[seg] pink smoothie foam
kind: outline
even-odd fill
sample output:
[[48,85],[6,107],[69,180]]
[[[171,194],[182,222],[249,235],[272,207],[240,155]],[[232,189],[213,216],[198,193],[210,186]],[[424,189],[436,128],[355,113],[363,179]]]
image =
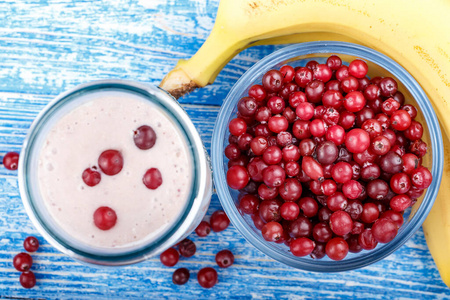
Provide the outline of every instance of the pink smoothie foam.
[[[184,210],[189,199],[192,187],[192,159],[185,137],[166,113],[154,104],[137,95],[121,92],[98,92],[79,98],[82,104],[61,117],[50,130],[40,152],[38,166],[39,188],[44,203],[51,216],[66,234],[86,245],[105,248],[116,248],[133,247],[150,242],[165,233],[178,219]],[[97,166],[99,155],[107,149],[113,149],[121,152],[124,162],[123,168],[117,175],[109,176],[101,173],[101,182],[93,187],[87,186],[82,179],[82,173],[86,168]],[[101,230],[95,226],[93,218],[94,211],[101,206],[107,206],[116,211],[117,221],[114,227],[108,230]],[[156,142],[151,149],[141,150],[133,143],[134,130],[143,125],[151,126],[157,135]],[[154,191],[146,187],[143,182],[143,176],[149,168],[156,168],[161,172],[163,183]]]

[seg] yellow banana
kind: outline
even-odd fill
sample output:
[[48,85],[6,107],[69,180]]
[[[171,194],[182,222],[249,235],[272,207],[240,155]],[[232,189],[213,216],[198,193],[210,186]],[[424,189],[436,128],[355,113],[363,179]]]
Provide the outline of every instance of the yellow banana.
[[424,234],[430,251],[437,266],[441,276],[445,284],[450,287],[450,139],[445,135],[443,135],[444,149],[444,168],[441,185],[439,189],[439,192],[432,209],[429,214],[423,225]]
[[[178,97],[191,90],[212,83],[217,75],[230,59],[243,49],[266,40],[276,42],[278,37],[287,37],[296,35],[299,41],[323,39],[314,37],[314,33],[332,33],[370,47],[390,56],[408,70],[422,86],[432,101],[438,115],[442,119],[450,114],[450,23],[448,19],[450,12],[450,1],[443,0],[423,1],[397,0],[360,1],[353,0],[221,0],[215,24],[209,37],[195,55],[190,60],[180,60],[175,68],[163,80],[160,86]],[[450,123],[444,125],[444,130],[450,135]]]

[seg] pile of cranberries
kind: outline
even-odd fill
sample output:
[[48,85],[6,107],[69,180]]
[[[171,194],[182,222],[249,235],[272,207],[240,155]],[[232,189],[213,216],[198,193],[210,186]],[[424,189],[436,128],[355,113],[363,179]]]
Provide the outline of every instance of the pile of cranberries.
[[398,89],[397,81],[389,77],[367,78],[368,66],[364,61],[355,59],[347,67],[337,55],[331,55],[324,65],[312,60],[303,67],[282,66],[279,70],[271,70],[264,74],[261,85],[255,84],[249,88],[247,97],[240,99],[237,105],[237,117],[229,122],[229,142],[224,151],[228,160],[227,182],[230,188],[240,190],[239,207],[242,213],[249,214],[266,241],[288,244],[293,255],[321,258],[326,255],[333,260],[342,260],[350,252],[374,249],[378,243],[387,243],[395,237],[399,228],[403,223],[403,212],[415,203],[431,183],[432,176],[429,170],[420,164],[427,151],[427,144],[422,140],[423,126],[416,120],[417,110],[413,105],[405,104],[405,97]]
[[[82,174],[82,178],[85,184],[90,187],[93,187],[99,184],[101,180],[101,172],[106,175],[111,176],[117,175],[122,170],[124,163],[123,157],[120,151],[111,149],[102,152],[98,159],[98,166],[93,166],[84,170]],[[149,150],[155,145],[157,136],[152,127],[145,125],[135,129],[133,139],[136,146],[137,147],[142,150]],[[114,210],[107,206],[102,206],[95,211],[93,217],[95,225],[102,230],[108,230],[115,226],[117,220],[117,216]],[[143,176],[142,180],[144,185],[149,189],[154,190],[158,188],[163,183],[161,172],[156,168],[149,168]]]
[[[34,273],[30,270],[33,263],[33,259],[28,253],[22,252],[18,254],[13,258],[13,265],[15,269],[21,272],[20,278],[20,282],[23,287],[28,289],[34,287],[36,283],[36,279]],[[25,250],[29,252],[36,252],[39,247],[39,242],[34,236],[28,236],[24,241],[23,245]]]
[[[196,246],[194,242],[188,239],[185,239],[177,244],[178,250],[174,247],[168,249],[161,253],[160,258],[161,263],[166,266],[171,267],[175,266],[179,262],[180,253],[184,258],[192,257],[196,251]],[[229,226],[230,222],[224,211],[216,211],[211,215],[210,222],[202,221],[198,226],[195,231],[198,236],[203,237],[207,236],[211,232],[211,228],[215,232],[219,232],[224,230]],[[206,267],[199,270],[197,277],[198,283],[204,288],[212,288],[218,281],[218,275],[216,270],[210,267]],[[234,256],[231,251],[226,249],[218,252],[215,257],[215,261],[220,268],[226,268],[230,266],[234,263]],[[185,268],[180,268],[175,270],[172,276],[173,283],[177,285],[183,285],[187,283],[190,277],[189,269]]]

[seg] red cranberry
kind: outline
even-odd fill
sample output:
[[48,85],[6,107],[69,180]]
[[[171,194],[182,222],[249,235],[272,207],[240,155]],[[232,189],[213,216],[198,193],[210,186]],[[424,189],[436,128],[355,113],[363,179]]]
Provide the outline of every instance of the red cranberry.
[[404,132],[406,138],[412,141],[415,141],[421,139],[423,135],[423,126],[418,122],[413,120],[412,122],[411,120],[411,124]]
[[296,70],[295,74],[294,79],[298,86],[302,88],[305,88],[308,83],[312,81],[313,77],[313,72],[309,69],[305,67],[302,67],[297,70]]
[[338,124],[342,126],[345,130],[348,130],[354,126],[356,117],[354,114],[346,110],[342,112],[341,111],[339,123]]
[[309,197],[304,197],[302,198],[301,198],[298,205],[299,205],[299,207],[302,211],[305,216],[311,218],[317,215],[319,208],[317,202],[313,198]]
[[374,154],[379,155],[383,155],[387,153],[390,150],[391,146],[389,139],[386,137],[381,135],[372,139],[372,141],[370,149]]
[[425,167],[422,166],[411,172],[411,181],[413,185],[417,188],[421,189],[425,189],[429,187],[432,181],[432,175],[430,171]]
[[237,189],[236,190],[244,188],[248,183],[250,179],[246,168],[242,166],[233,166],[227,170],[227,182],[229,186],[233,189]]
[[152,127],[151,127],[147,125],[143,125],[138,128],[134,131],[134,137],[133,135],[134,142],[137,147],[142,150],[147,150],[152,148],[156,142],[156,138],[157,138],[156,134]]
[[251,117],[254,116],[257,110],[258,106],[257,102],[253,98],[249,97],[244,97],[239,100],[239,101],[237,105],[238,112],[239,112],[241,116],[247,117]]
[[246,151],[250,149],[250,144],[253,137],[251,134],[245,133],[238,137],[238,140],[237,144],[240,150]]
[[353,60],[349,65],[348,70],[349,74],[357,78],[364,78],[366,75],[368,71],[368,67],[366,63],[364,61],[357,59],[355,60]]
[[19,157],[19,153],[15,152],[7,152],[3,158],[3,164],[6,169],[11,170],[17,170],[18,166]]
[[214,232],[219,232],[224,230],[228,227],[230,223],[229,219],[224,211],[220,210],[216,211],[211,215],[210,222],[211,227]]
[[313,78],[319,80],[323,82],[326,82],[330,80],[332,76],[332,70],[325,64],[318,64],[316,68],[313,71]]
[[189,270],[185,268],[180,268],[176,270],[175,270],[172,276],[172,282],[177,285],[184,285],[189,280],[190,276]]
[[285,166],[285,171],[287,176],[294,177],[298,175],[300,171],[300,166],[297,162],[291,161],[289,162],[287,162]]
[[346,93],[351,93],[349,92],[357,91],[359,88],[359,84],[358,80],[354,77],[352,76],[350,76],[341,80],[340,85],[341,89]]
[[392,98],[389,98],[383,102],[381,108],[382,112],[388,116],[390,116],[396,111],[400,108],[400,104]]
[[146,172],[143,177],[143,182],[146,187],[153,190],[157,189],[163,182],[162,176],[160,172],[157,168],[151,168],[146,171]]
[[370,250],[374,249],[377,245],[378,243],[373,236],[373,234],[370,228],[367,228],[359,235],[358,240],[359,244],[362,248],[366,250]]
[[400,228],[403,224],[404,219],[401,213],[390,210],[387,210],[381,214],[380,219],[385,218],[389,219],[390,220],[395,224],[397,228]]
[[290,250],[293,255],[298,257],[305,256],[311,254],[315,247],[315,243],[311,240],[310,239],[305,237],[300,237],[302,238],[297,238],[291,241],[290,246]]
[[259,214],[253,214],[255,215],[251,215],[251,218],[255,226],[258,230],[261,230],[264,225],[266,222],[262,220]]
[[271,70],[264,74],[264,75],[262,79],[262,84],[265,90],[269,92],[277,92],[282,89],[283,80],[283,76],[281,72],[276,70]]
[[207,268],[203,268],[198,272],[197,277],[197,279],[200,285],[204,288],[211,288],[218,282],[218,278],[217,271],[214,269],[210,267],[205,267]]
[[392,151],[390,151],[384,155],[380,158],[379,165],[382,170],[388,173],[393,174],[400,172],[401,172],[403,162],[401,156],[396,153]]
[[391,199],[389,204],[391,209],[396,212],[401,212],[403,211],[412,205],[412,203],[411,198],[406,195],[402,194],[403,195],[397,195],[395,196]]
[[395,173],[391,178],[390,182],[390,186],[393,192],[397,194],[403,194],[407,192],[411,187],[411,183],[410,179],[408,175],[404,173]]
[[218,266],[222,268],[227,268],[233,264],[234,262],[234,257],[233,253],[229,250],[227,250],[226,249],[218,252],[215,257],[215,260]]
[[341,81],[349,76],[348,67],[344,65],[338,69],[336,70],[335,75],[337,80]]
[[101,175],[98,171],[94,170],[97,168],[95,167],[91,168],[88,168],[83,171],[82,175],[82,179],[86,185],[92,187],[100,183],[101,179]]
[[331,164],[335,162],[335,161],[338,157],[338,150],[336,146],[333,142],[329,141],[326,141],[320,144],[319,144],[316,150],[317,157],[317,161],[321,164]]
[[409,114],[404,110],[396,110],[398,111],[393,112],[390,119],[392,128],[399,131],[403,131],[409,128],[411,124],[411,118]]
[[298,120],[294,122],[292,129],[292,133],[297,139],[301,140],[309,138],[311,135],[310,129],[309,126],[309,122],[301,120]]
[[296,179],[292,178],[287,178],[284,183],[278,189],[279,194],[284,201],[295,201],[299,199],[302,193],[302,186],[300,182]]
[[264,106],[257,108],[255,115],[255,120],[259,122],[266,123],[272,115],[272,114],[269,108],[265,106]]
[[262,227],[261,231],[262,235],[265,240],[270,242],[274,242],[280,239],[283,234],[283,228],[280,223],[272,221],[267,223]]
[[327,242],[326,247],[326,253],[329,258],[333,260],[338,261],[344,259],[348,253],[349,249],[347,242],[342,238],[338,237],[335,237]]
[[383,130],[381,125],[377,120],[373,119],[368,119],[370,120],[367,120],[361,125],[361,129],[365,130],[368,134],[369,133],[370,138],[373,139],[376,137],[381,135]]
[[376,200],[380,200],[384,199],[387,195],[389,190],[389,185],[384,181],[380,179],[376,179],[370,182],[369,182],[366,188],[367,193],[369,197]]
[[122,169],[124,163],[123,158],[120,152],[116,150],[106,150],[100,154],[98,161],[98,164],[100,168],[105,174],[110,176],[118,174]]
[[13,264],[16,270],[23,272],[29,271],[31,267],[33,262],[32,257],[28,254],[23,252],[18,254],[13,258]]
[[306,121],[311,119],[314,115],[314,105],[308,102],[302,102],[304,103],[300,103],[296,108],[296,115],[302,120]]
[[333,179],[338,183],[345,183],[350,180],[351,180],[353,175],[353,171],[351,166],[349,163],[345,162],[339,162],[334,165],[334,166],[331,171]]
[[23,245],[25,250],[29,252],[35,252],[38,250],[39,246],[39,242],[37,238],[32,236],[28,236],[24,241]]
[[304,92],[298,91],[296,92],[295,92],[290,95],[289,94],[289,99],[288,101],[290,106],[295,109],[300,103],[303,103],[307,101],[306,95]]
[[276,188],[268,187],[267,185],[263,184],[261,184],[258,188],[258,194],[262,201],[263,200],[268,200],[275,199],[276,196],[278,196],[278,188]]
[[280,115],[277,115],[273,116],[269,119],[268,124],[270,130],[275,133],[279,133],[283,131],[286,131],[289,125],[289,123],[287,119],[284,116]]
[[115,226],[117,220],[117,216],[114,210],[109,207],[105,206],[102,206],[97,209],[94,213],[93,217],[94,221],[94,224],[101,230],[108,230]]
[[333,233],[331,229],[327,223],[321,222],[322,223],[317,223],[313,228],[313,236],[314,240],[318,242],[324,243],[328,242],[333,236]]
[[417,115],[417,110],[413,105],[407,104],[402,107],[403,110],[407,111],[411,118],[412,119],[414,119]]
[[19,279],[20,283],[24,288],[29,289],[34,287],[36,283],[36,279],[34,273],[31,271],[26,271],[28,272],[24,272],[21,274]]
[[[258,210],[259,205],[259,201],[257,197],[253,195],[248,194],[241,197],[239,204],[239,208],[243,213],[248,214],[253,214],[257,212]],[[207,223],[204,220],[203,222]]]
[[326,134],[326,126],[325,122],[321,119],[315,119],[310,122],[309,127],[311,134],[315,137],[320,137]]
[[385,97],[390,97],[394,95],[397,91],[397,82],[393,79],[389,77],[384,77],[386,78],[381,79],[379,84],[381,95]]
[[313,226],[310,220],[304,216],[300,216],[295,220],[289,223],[289,234],[292,238],[307,237],[311,236],[312,232]]
[[372,227],[372,234],[375,240],[380,243],[387,243],[393,240],[397,234],[398,230],[398,228],[394,222],[387,218],[381,218],[376,221],[375,222]]
[[380,94],[380,89],[377,85],[373,84],[369,84],[364,90],[364,94],[365,98],[369,101],[373,101],[379,98]]
[[347,199],[342,192],[336,192],[335,193],[327,198],[326,202],[327,206],[331,211],[336,212],[334,211],[344,210],[347,206],[348,204]]
[[344,98],[341,93],[337,90],[328,90],[326,91],[325,91],[322,97],[322,102],[324,106],[328,107],[332,107],[336,109],[337,109],[342,106]]
[[325,245],[326,244],[317,242],[315,247],[313,251],[310,256],[311,258],[316,259],[320,259],[324,257],[325,257],[326,253],[325,252]]
[[[262,157],[254,157],[247,166],[247,170],[249,175],[253,181],[259,182],[263,181],[263,170],[269,166],[260,158]],[[242,184],[244,183],[239,183]]]
[[342,236],[343,236],[351,232],[353,226],[353,222],[350,216],[347,212],[340,210],[342,211],[337,211],[332,214],[329,221],[331,230],[337,235]]
[[240,157],[241,153],[241,151],[236,144],[230,144],[225,147],[224,153],[227,158],[231,160],[232,159],[236,159]]
[[179,254],[177,250],[173,248],[169,248],[160,254],[160,260],[163,265],[170,267],[176,265],[179,260]]
[[[375,118],[375,113],[373,109],[367,106],[363,108],[363,109],[356,113],[356,125],[357,127],[361,127],[367,120],[370,120]],[[366,130],[367,129],[363,128],[364,129]]]
[[379,211],[377,206],[373,203],[365,203],[363,207],[363,210],[361,216],[361,221],[363,221],[365,223],[372,223],[376,221],[378,219],[379,215]]
[[332,56],[328,57],[326,63],[328,67],[332,70],[336,70],[340,68],[342,65],[342,61],[340,57],[336,55],[330,55]]
[[196,246],[194,242],[188,239],[183,239],[179,244],[179,250],[181,255],[185,257],[191,257],[195,254],[196,250]]
[[381,171],[378,165],[367,163],[361,170],[361,174],[360,172],[361,178],[362,180],[367,181],[371,181],[380,177],[381,173]]
[[[206,237],[211,231],[211,227],[209,223],[205,221],[201,221],[199,225],[196,227],[195,231],[198,236],[202,237]],[[242,200],[241,198],[241,202],[242,204]]]
[[295,69],[291,66],[287,65],[285,65],[280,68],[280,72],[282,73],[283,77],[283,82],[287,83],[292,81],[294,77],[295,73]]
[[284,147],[282,151],[282,155],[284,162],[294,161],[298,161],[299,160],[301,155],[298,147],[294,145],[289,145],[285,147]]
[[397,91],[393,96],[394,100],[395,100],[402,106],[403,106],[405,102],[405,98],[403,94],[399,91]]
[[420,162],[417,156],[411,153],[407,153],[402,156],[403,166],[403,167],[402,171],[407,174],[409,175],[420,166]]
[[277,165],[271,165],[263,170],[263,179],[265,184],[270,187],[277,187],[281,186],[284,182],[286,177],[285,172],[283,168]]
[[248,95],[253,98],[258,102],[261,102],[265,100],[267,94],[263,87],[260,85],[254,85],[252,86],[251,86],[248,92]]
[[370,138],[369,134],[365,131],[361,129],[357,128],[358,129],[353,129],[348,132],[346,136],[345,143],[345,145],[350,152],[355,153],[360,153],[366,150],[370,145]]
[[245,121],[243,119],[239,118],[236,118],[231,120],[228,127],[231,134],[235,136],[239,136],[245,133],[247,129],[247,125]]
[[260,203],[259,212],[259,214],[261,218],[265,223],[270,222],[272,221],[277,222],[281,220],[281,215],[280,210],[282,203],[283,202],[277,199],[273,199],[271,200],[265,200]]
[[410,147],[409,148],[410,152],[414,154],[418,157],[420,158],[424,156],[427,152],[427,145],[426,143],[419,139],[411,143]]
[[348,93],[345,97],[344,102],[344,106],[348,111],[353,112],[357,112],[363,109],[366,103],[366,101],[363,94],[359,91],[355,91]]
[[326,139],[329,141],[333,142],[334,144],[338,146],[342,144],[345,140],[345,131],[343,127],[339,125],[332,125],[334,126],[329,127],[326,133]]
[[286,202],[281,205],[280,210],[281,217],[286,220],[291,221],[295,220],[298,216],[300,212],[300,209],[298,205],[294,202]]
[[325,196],[330,196],[334,194],[337,190],[337,186],[336,182],[330,179],[326,179],[328,180],[324,180],[321,184],[321,187],[322,191]]
[[324,177],[323,169],[321,165],[310,156],[304,156],[302,162],[302,169],[306,174],[308,176],[312,179],[314,180],[323,181]]
[[285,108],[285,104],[284,100],[281,97],[275,96],[273,97],[272,97],[268,100],[266,105],[270,110],[272,114],[278,114],[282,113]]
[[[361,201],[357,200],[349,200],[344,210],[344,211],[348,213],[352,219],[353,220],[357,220],[359,219],[361,215],[363,210],[363,205],[362,207]],[[355,224],[355,222],[352,230],[353,231]]]
[[322,96],[324,92],[324,87],[325,87],[323,82],[319,80],[313,80],[306,85],[305,89],[305,93],[307,98],[309,102],[314,103],[319,103],[321,100]]
[[352,235],[346,240],[347,244],[348,242],[349,252],[354,253],[358,253],[362,251],[363,250],[361,246],[359,245],[358,240],[358,235]]

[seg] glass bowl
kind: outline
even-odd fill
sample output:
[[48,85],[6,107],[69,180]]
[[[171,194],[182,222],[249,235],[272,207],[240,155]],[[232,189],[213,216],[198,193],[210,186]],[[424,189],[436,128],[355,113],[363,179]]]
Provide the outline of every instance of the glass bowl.
[[[139,262],[162,252],[186,237],[195,229],[205,215],[209,205],[212,192],[212,177],[209,159],[197,130],[187,114],[173,97],[161,89],[154,86],[131,81],[117,80],[100,80],[81,85],[59,96],[46,107],[38,116],[33,123],[23,145],[19,162],[19,184],[21,196],[27,213],[34,225],[46,240],[60,251],[80,261],[92,264],[108,266],[126,265]],[[156,108],[170,120],[186,144],[192,163],[192,181],[190,193],[179,213],[168,225],[151,237],[145,237],[141,240],[123,247],[102,247],[79,239],[67,232],[58,220],[54,218],[40,188],[38,166],[42,149],[47,136],[60,119],[84,104],[90,104],[92,100],[100,97],[121,97],[125,99],[133,98]],[[117,121],[123,116],[119,114],[114,114],[110,117]],[[84,153],[74,152],[74,156],[87,155]],[[79,121],[91,122],[88,117]],[[69,195],[65,201],[71,200]]]
[[[326,272],[337,272],[360,268],[381,260],[402,246],[419,228],[428,214],[435,200],[440,184],[443,168],[443,151],[442,136],[436,115],[426,95],[419,84],[404,68],[388,57],[372,49],[354,44],[342,42],[309,42],[286,47],[271,54],[258,62],[245,73],[233,87],[227,96],[219,112],[212,138],[212,157],[213,175],[216,188],[220,201],[232,223],[244,237],[248,241],[265,254],[280,262],[293,267],[309,271]],[[278,69],[283,65],[287,64],[294,67],[305,66],[308,61],[315,60],[325,64],[327,57],[333,54],[339,55],[345,65],[358,58],[366,61],[369,67],[369,78],[376,76],[389,76],[397,80],[399,86],[398,90],[404,94],[407,103],[414,104],[418,109],[418,115],[416,119],[420,121],[424,128],[423,140],[428,144],[428,153],[423,159],[423,165],[430,169],[433,177],[433,182],[414,206],[405,212],[405,221],[392,241],[386,244],[380,244],[374,249],[370,251],[364,250],[358,253],[349,253],[342,261],[334,261],[326,257],[322,259],[313,259],[309,257],[297,257],[291,254],[288,246],[265,241],[260,232],[254,225],[250,215],[244,215],[237,209],[239,192],[228,187],[226,179],[227,164],[228,160],[224,154],[224,150],[228,143],[228,122],[236,116],[238,101],[243,97],[247,96],[249,88],[254,84],[261,84],[263,74],[272,69]]]

